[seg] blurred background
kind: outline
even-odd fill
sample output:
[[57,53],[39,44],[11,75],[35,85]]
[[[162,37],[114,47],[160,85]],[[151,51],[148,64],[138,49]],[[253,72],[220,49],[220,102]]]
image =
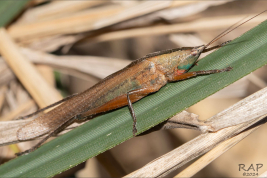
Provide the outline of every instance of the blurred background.
[[[206,44],[217,35],[232,25],[245,17],[257,14],[266,9],[267,1],[248,0],[236,1],[120,1],[113,0],[107,1],[61,1],[33,0],[28,2],[23,10],[7,27],[7,31],[20,47],[24,56],[34,63],[42,74],[50,84],[58,89],[63,96],[81,92],[92,86],[105,77],[129,64],[133,60],[137,59],[149,53],[166,49]],[[147,135],[134,138],[127,141],[106,152],[56,176],[57,177],[120,177],[132,172],[160,156],[170,151],[197,136],[200,132],[183,129],[175,129],[167,131],[158,131]],[[264,139],[266,132],[266,126],[263,126],[198,173],[195,177],[242,177],[238,164],[262,164],[267,167],[267,144]],[[223,110],[267,85],[266,67],[263,67],[217,93],[189,108],[188,111],[197,114],[202,121]],[[1,57],[0,62],[0,121],[7,121],[32,112],[39,108]],[[266,19],[266,13],[256,18],[217,41],[217,44],[236,38]],[[14,158],[14,149],[25,149],[35,143],[21,143],[15,148],[11,146],[0,147],[0,164]],[[174,176],[186,167],[186,165],[168,176]]]

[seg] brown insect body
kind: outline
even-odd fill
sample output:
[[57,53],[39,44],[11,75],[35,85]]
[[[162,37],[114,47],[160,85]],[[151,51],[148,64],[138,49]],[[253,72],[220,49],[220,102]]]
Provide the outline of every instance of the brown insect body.
[[202,52],[206,52],[210,50],[218,48],[228,43],[229,41],[217,46],[207,49],[211,44],[240,26],[248,21],[265,12],[265,10],[230,30],[231,27],[216,37],[206,45],[195,47],[183,48],[179,48],[157,52],[148,55],[133,62],[123,69],[107,77],[94,86],[83,92],[75,96],[59,101],[28,116],[32,116],[39,112],[56,105],[61,104],[49,112],[41,114],[39,117],[22,127],[17,132],[17,136],[18,140],[29,140],[45,134],[49,134],[42,140],[36,146],[16,155],[21,155],[32,151],[39,147],[42,143],[50,137],[60,132],[64,128],[74,121],[80,119],[100,113],[108,111],[128,105],[133,119],[133,135],[135,135],[137,131],[136,126],[136,118],[132,103],[137,101],[149,94],[157,91],[168,82],[182,80],[205,74],[211,74],[229,71],[233,68],[229,67],[219,70],[212,70],[191,72],[187,72],[196,62]]
[[182,69],[178,69],[178,66],[182,66],[190,64],[193,65],[199,56],[192,56],[192,48],[177,48],[175,49],[162,51],[150,54],[133,62],[123,69],[107,77],[94,86],[70,99],[47,113],[44,113],[37,118],[18,130],[17,134],[18,140],[29,140],[48,133],[63,125],[71,118],[79,115],[79,118],[83,118],[89,116],[108,111],[122,107],[127,105],[127,92],[144,88],[148,89],[150,91],[139,94],[130,96],[131,101],[135,102],[139,100],[150,93],[157,91],[169,81],[172,81],[172,76],[176,73],[182,74],[188,70]]

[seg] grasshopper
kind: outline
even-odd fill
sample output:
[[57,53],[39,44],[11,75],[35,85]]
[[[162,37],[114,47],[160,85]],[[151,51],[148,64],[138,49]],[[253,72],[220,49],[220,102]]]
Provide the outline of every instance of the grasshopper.
[[132,104],[133,103],[152,93],[156,92],[169,82],[174,82],[187,79],[201,75],[220,73],[232,70],[231,67],[220,69],[202,71],[188,72],[191,67],[195,65],[200,55],[208,51],[219,48],[230,42],[228,41],[214,47],[208,48],[210,45],[243,24],[261,14],[261,13],[242,23],[234,28],[230,27],[210,41],[208,44],[194,47],[185,47],[165,50],[149,54],[132,62],[132,63],[121,70],[107,77],[92,87],[79,94],[73,95],[22,118],[30,117],[49,108],[58,105],[60,105],[46,113],[42,113],[39,117],[18,129],[17,134],[18,141],[23,141],[33,139],[47,134],[48,135],[32,148],[16,155],[20,155],[28,153],[36,149],[49,138],[57,134],[73,122],[87,118],[102,113],[126,106],[128,105],[133,121],[133,134],[135,137],[137,132],[136,125],[137,121]]

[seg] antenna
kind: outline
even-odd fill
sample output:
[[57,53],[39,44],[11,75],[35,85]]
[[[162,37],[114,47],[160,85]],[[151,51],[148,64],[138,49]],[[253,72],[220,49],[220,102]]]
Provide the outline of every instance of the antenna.
[[[238,22],[232,25],[224,31],[218,35],[206,45],[205,44],[205,48],[206,48],[216,41],[218,40],[229,33],[241,26],[247,22],[253,19],[258,16],[267,11],[267,10],[265,10],[260,13],[254,16],[242,23],[235,27],[234,26],[240,22],[240,21],[244,20],[242,19]],[[232,28],[233,26],[235,28]]]

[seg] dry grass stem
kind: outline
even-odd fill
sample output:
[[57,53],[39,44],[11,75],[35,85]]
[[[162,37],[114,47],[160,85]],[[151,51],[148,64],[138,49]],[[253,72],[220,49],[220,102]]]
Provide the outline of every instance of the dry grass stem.
[[[222,142],[238,134],[243,131],[247,128],[266,117],[267,109],[266,111],[267,93],[267,87],[257,92],[242,100],[236,104],[212,117],[208,120],[211,122],[215,121],[216,123],[214,128],[224,128],[214,133],[205,133],[186,143],[174,150],[168,153],[149,163],[142,168],[132,173],[127,175],[126,177],[155,177],[164,176],[183,165],[197,157],[207,152],[215,147]],[[241,123],[241,119],[244,123],[237,125],[233,122],[229,122],[228,117],[233,118]],[[260,103],[257,108],[251,108],[254,103]],[[235,126],[225,128],[230,123]],[[203,125],[204,131],[208,128]],[[243,112],[247,111],[244,118]],[[220,127],[219,123],[220,124],[225,127]],[[259,112],[254,112],[255,109]],[[247,117],[249,115],[250,119]],[[227,122],[220,122],[225,121]]]
[[235,126],[223,129],[215,133],[209,133],[203,134],[190,141],[186,143],[174,150],[160,157],[149,163],[143,167],[125,176],[126,177],[159,177],[168,175],[171,172],[182,166],[188,162],[201,155],[207,152],[219,144],[223,141],[241,132],[250,126],[254,124],[264,118],[265,116],[246,123]]
[[98,22],[101,18],[105,18],[109,16],[113,15],[121,11],[122,7],[118,6],[112,6],[110,7],[104,7],[103,6],[101,10],[98,9],[85,11],[81,13],[74,16],[64,18],[54,19],[49,21],[39,22],[27,24],[20,24],[11,26],[8,30],[8,32],[11,36],[12,38],[21,40],[24,39],[28,40],[32,38],[38,38],[52,35],[77,33],[86,31],[94,29],[94,24]]
[[93,28],[94,30],[102,28],[108,26],[127,20],[140,16],[169,7],[173,4],[172,3],[171,1],[158,1],[154,2],[146,1],[144,2],[136,4],[138,5],[131,6],[126,8],[120,12],[110,17],[100,20],[93,24]]
[[158,16],[165,19],[166,20],[173,20],[179,18],[183,18],[192,15],[196,14],[205,10],[209,7],[214,6],[221,5],[226,3],[230,1],[201,1],[203,2],[195,1],[174,1],[172,7],[177,7],[175,8],[170,8],[153,13],[152,15]]
[[[202,2],[200,3],[196,1],[174,1],[172,6],[177,8],[168,8],[164,10],[156,11],[150,14],[143,16],[137,16],[137,18],[134,18],[115,25],[113,29],[127,28],[140,26],[141,24],[146,25],[149,23],[153,23],[153,21],[159,18],[164,18],[168,20],[177,18],[191,15],[198,12],[205,10],[207,7],[212,6],[218,5],[227,2]],[[72,44],[86,36],[81,34],[64,36],[54,35],[54,32],[52,36],[42,37],[43,36],[31,38],[26,38],[20,39],[20,44],[29,47],[33,49],[44,51],[49,51],[47,52],[53,51],[64,45]],[[97,10],[101,12],[101,8],[102,9],[107,7],[101,7],[96,10],[89,10],[82,12],[74,14],[70,13],[69,16],[64,16],[64,18],[59,18],[52,16],[50,17],[52,18],[48,23],[50,22],[54,24],[55,20],[66,21],[66,23],[74,23],[68,20],[75,16],[80,16],[84,14],[96,11],[97,13]],[[23,26],[18,26],[18,33],[20,33],[20,27],[24,28],[24,24],[26,29],[31,24],[23,23],[18,23]],[[34,19],[34,13],[29,13],[29,17]],[[36,26],[40,23],[42,24],[42,20],[38,20]],[[191,12],[192,7],[190,6],[194,6],[193,10],[194,9],[199,9]],[[71,26],[69,29],[71,34],[73,29]],[[86,24],[80,23],[81,26],[84,26]],[[57,24],[58,27],[62,26],[62,24]],[[15,24],[15,29],[18,24]],[[45,9],[47,7],[41,7]],[[57,28],[55,25],[53,28]],[[76,28],[78,28],[77,25],[76,23]],[[79,4],[77,6],[81,7]],[[90,18],[88,16],[87,20]],[[93,13],[92,16],[93,18]],[[50,24],[45,24],[48,25]],[[31,31],[32,33],[32,28]]]
[[48,105],[61,99],[61,97],[59,93],[47,83],[39,73],[35,67],[21,54],[17,46],[16,45],[9,36],[4,28],[3,28],[1,29],[0,30],[0,51],[2,55],[6,61],[25,87],[29,92],[40,107],[44,107]]
[[249,96],[221,112],[208,119],[205,123],[207,124],[209,128],[206,128],[210,131],[217,131],[223,128],[236,125],[242,123],[250,121],[255,119],[267,113],[267,87],[264,88],[255,93]]
[[[88,39],[89,42],[99,42],[115,40],[129,38],[145,36],[150,35],[152,36],[157,35],[163,35],[173,33],[185,33],[198,31],[210,31],[219,30],[232,25],[244,17],[239,15],[238,16],[218,17],[207,18],[203,18],[200,20],[171,25],[164,25],[148,27],[133,29],[110,32],[91,38]],[[259,17],[248,22],[241,27],[251,27],[257,25],[266,19],[266,15],[263,15]]]
[[203,156],[196,161],[181,172],[174,177],[191,177],[194,175],[209,164],[210,163],[234,146],[258,128],[260,126],[256,127],[241,133],[221,143]]
[[22,24],[29,23],[38,22],[46,20],[46,21],[62,17],[71,15],[76,12],[86,9],[90,7],[104,3],[104,1],[52,1],[52,2],[45,5],[30,9],[24,13],[17,23],[18,24]]
[[113,27],[113,29],[116,29],[133,27],[135,28],[141,26],[146,26],[151,25],[156,21],[159,19],[165,19],[166,21],[170,21],[180,19],[182,20],[183,18],[191,15],[196,14],[206,9],[211,6],[212,6],[220,5],[228,2],[224,1],[210,1],[206,2],[192,1],[173,1],[174,4],[169,8],[168,8],[161,10],[142,16],[125,21],[118,24]]
[[20,105],[15,109],[8,114],[8,115],[1,117],[0,116],[0,121],[8,121],[20,116],[25,110],[29,110],[31,108],[35,105],[35,102],[33,100],[29,100],[29,101]]
[[267,171],[263,173],[259,176],[259,178],[264,177],[266,178],[267,176]]
[[129,60],[118,59],[93,56],[57,56],[24,48],[21,48],[22,52],[28,59],[37,64],[43,64],[52,66],[57,68],[70,69],[79,71],[87,74],[97,76],[95,77],[103,78],[123,68],[132,62]]
[[85,37],[85,35],[78,34],[76,35],[59,35],[51,36],[43,38],[35,38],[35,39],[18,42],[18,44],[22,46],[26,46],[34,50],[47,52],[51,52],[57,50],[59,47],[64,46],[71,45],[71,46],[76,42]]
[[[195,3],[193,2],[174,2],[176,3],[168,2],[142,2],[132,6],[127,7],[123,7],[118,5],[111,5],[82,11],[82,12],[74,14],[67,14],[70,16],[64,16],[60,18],[54,18],[54,17],[49,20],[41,21],[43,20],[31,20],[37,22],[27,23],[20,23],[12,25],[8,30],[9,33],[13,38],[21,40],[28,40],[34,38],[38,38],[52,35],[63,34],[69,34],[83,32],[87,31],[94,30],[115,24],[121,22],[153,12],[166,8],[170,7],[181,6],[190,3]],[[39,10],[37,9],[40,14],[32,15],[37,13],[31,12],[29,17],[25,17],[26,19],[41,16],[48,16],[57,13],[61,14],[63,12],[54,12],[54,9],[58,9],[58,7],[54,5],[58,3],[54,1],[54,4],[47,4],[48,8],[52,6],[51,12],[44,11],[47,7],[39,7],[44,9]],[[76,3],[76,6],[72,7],[71,4],[73,2],[65,2],[62,7],[62,11],[69,10],[68,8],[72,8],[75,12],[77,7],[82,8],[86,8],[86,5],[90,6],[93,4],[87,2],[85,6]]]
[[[34,119],[32,118],[28,119],[20,120],[6,121],[0,122],[0,146],[7,145],[20,142],[17,138],[16,134],[18,129],[29,122]],[[191,120],[195,122],[196,119],[197,121],[198,116],[194,114],[184,111],[169,119],[170,121],[179,122],[183,120]],[[59,135],[63,134],[85,123],[74,123],[69,126],[62,132]],[[159,129],[172,129],[173,127],[168,122],[165,126],[164,124],[163,127]],[[175,128],[189,128],[191,127],[182,126],[182,124],[178,124],[177,123]],[[35,138],[38,139],[45,137],[47,135],[43,135],[42,137]],[[155,129],[155,130],[159,130],[157,129]]]

